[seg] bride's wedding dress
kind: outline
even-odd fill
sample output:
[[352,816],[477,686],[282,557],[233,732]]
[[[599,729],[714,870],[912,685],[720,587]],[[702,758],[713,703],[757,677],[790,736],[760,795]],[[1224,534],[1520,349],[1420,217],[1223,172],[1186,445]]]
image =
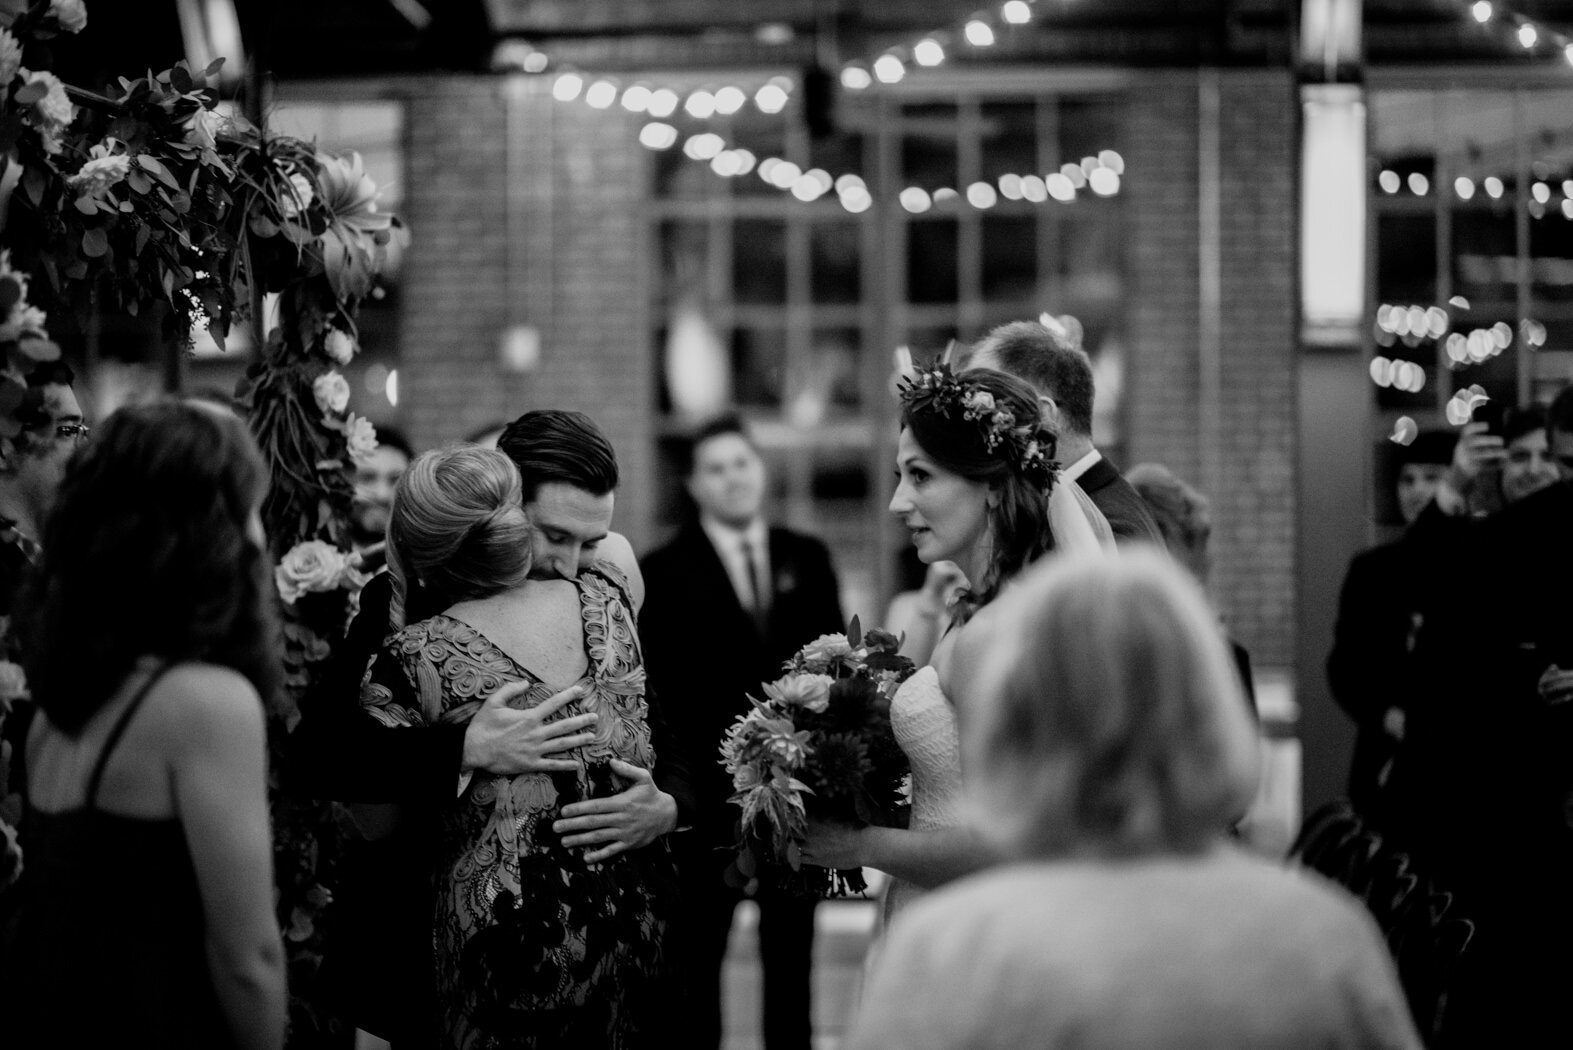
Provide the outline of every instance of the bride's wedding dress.
[[[892,733],[910,762],[912,778],[910,829],[924,831],[953,827],[961,823],[961,787],[959,743],[955,710],[941,689],[934,666],[924,666],[904,682],[893,697],[890,712]],[[908,881],[892,878],[883,899],[882,918],[887,924],[899,908],[922,893],[921,889]]]
[[[910,762],[912,776],[910,830],[930,832],[963,824],[960,750],[956,711],[944,693],[935,666],[922,667],[900,686],[893,698],[890,711],[892,733]],[[1104,515],[1075,483],[1056,484],[1049,501],[1049,517],[1056,543],[1051,557],[1104,557],[1113,555],[1113,533]],[[891,878],[883,897],[882,919],[886,926],[900,909],[923,892],[921,888],[901,878]]]

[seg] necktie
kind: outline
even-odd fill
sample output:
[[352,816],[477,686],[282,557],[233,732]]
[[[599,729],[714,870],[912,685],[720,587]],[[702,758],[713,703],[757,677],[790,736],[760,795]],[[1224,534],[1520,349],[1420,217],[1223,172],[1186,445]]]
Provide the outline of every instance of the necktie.
[[745,606],[751,614],[762,632],[765,630],[768,608],[768,595],[760,569],[759,561],[753,546],[747,537],[743,537],[740,547],[747,579],[748,593],[745,599]]

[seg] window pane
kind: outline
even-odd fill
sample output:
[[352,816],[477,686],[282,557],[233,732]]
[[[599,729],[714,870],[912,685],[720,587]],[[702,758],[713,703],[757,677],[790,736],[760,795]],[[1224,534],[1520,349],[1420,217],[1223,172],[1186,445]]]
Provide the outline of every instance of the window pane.
[[1037,281],[1037,223],[1035,218],[988,215],[982,221],[982,295],[989,300],[1027,301],[1035,296]]
[[1377,226],[1377,296],[1381,302],[1428,305],[1435,304],[1436,252],[1436,222],[1433,214],[1390,214],[1379,214]]
[[811,228],[811,290],[814,301],[821,303],[855,303],[861,299],[859,246],[860,234],[858,225],[852,222],[817,222]]
[[779,220],[738,219],[734,224],[733,259],[733,293],[736,302],[755,304],[784,304],[787,298],[786,223]]
[[904,107],[902,119],[901,181],[903,185],[916,185],[930,191],[943,186],[956,187],[958,181],[957,154],[957,110],[955,105],[937,104]]
[[982,105],[980,138],[982,177],[993,184],[1004,173],[1025,174],[1037,171],[1036,106],[1030,101],[1020,102],[993,102]]
[[907,229],[909,243],[907,257],[908,287],[907,300],[914,303],[951,303],[956,301],[958,294],[957,258],[958,242],[957,225],[955,219],[931,219],[909,222]]
[[702,221],[666,220],[660,222],[657,235],[660,265],[652,285],[657,304],[668,304],[696,294],[702,294],[705,288],[708,253],[708,224]]
[[786,347],[785,333],[780,329],[734,329],[731,344],[731,357],[737,404],[747,406],[765,406],[778,408],[783,405]]
[[859,379],[859,368],[861,335],[857,328],[824,328],[815,330],[810,354],[810,372],[815,389],[827,405],[841,409],[857,409],[862,402]]
[[1454,210],[1453,221],[1454,247],[1454,286],[1456,292],[1469,298],[1477,309],[1492,310],[1491,304],[1511,303],[1516,295],[1517,269],[1515,217],[1507,207],[1459,207]]

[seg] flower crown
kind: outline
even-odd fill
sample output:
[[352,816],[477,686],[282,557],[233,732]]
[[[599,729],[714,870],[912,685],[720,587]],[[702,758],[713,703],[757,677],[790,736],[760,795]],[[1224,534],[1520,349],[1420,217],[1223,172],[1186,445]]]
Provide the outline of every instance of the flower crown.
[[925,368],[918,368],[902,377],[898,388],[901,401],[910,411],[932,412],[946,418],[972,422],[976,427],[987,451],[1003,459],[1030,484],[1046,494],[1051,490],[1058,474],[1058,467],[1055,461],[1057,446],[1055,435],[1037,420],[1019,425],[1013,412],[997,404],[993,395],[978,385],[957,377],[945,363],[936,363]]

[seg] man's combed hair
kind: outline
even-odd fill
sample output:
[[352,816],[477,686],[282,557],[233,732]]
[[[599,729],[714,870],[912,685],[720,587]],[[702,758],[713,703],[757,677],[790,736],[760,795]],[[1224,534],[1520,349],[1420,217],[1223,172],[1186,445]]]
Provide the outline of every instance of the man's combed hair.
[[1546,408],[1546,424],[1548,431],[1556,431],[1573,435],[1573,384],[1569,384],[1561,389]]
[[521,416],[503,430],[496,446],[516,464],[522,478],[524,502],[532,502],[540,485],[553,482],[567,484],[598,496],[613,492],[619,483],[617,460],[610,442],[590,417],[581,412],[551,409],[531,411]]
[[25,646],[32,695],[57,729],[76,734],[115,693],[141,656],[155,656],[166,662],[201,661],[230,667],[247,677],[265,699],[276,689],[280,675],[270,556],[248,536],[248,523],[268,484],[267,466],[243,421],[218,406],[168,401],[122,409],[110,416],[69,464],[42,536],[43,554],[24,588],[14,622]]
[[727,412],[709,419],[695,429],[687,442],[684,450],[683,475],[691,475],[695,467],[699,448],[706,442],[716,438],[728,435],[736,435],[742,439],[757,452],[758,448],[745,422],[737,412]]
[[1255,792],[1259,759],[1254,726],[1216,621],[1195,581],[1160,551],[1135,548],[1114,559],[1050,561],[1034,569],[988,613],[994,634],[976,695],[969,700],[970,732],[963,737],[970,798],[980,828],[1013,855],[1040,858],[1094,855],[1112,857],[1198,851],[1216,840],[1244,813]]
[[964,353],[958,367],[976,366],[979,355],[987,353],[994,359],[992,365],[1031,384],[1039,393],[1053,399],[1059,410],[1064,428],[1083,435],[1091,435],[1095,391],[1092,364],[1089,356],[1081,347],[1037,321],[1018,321],[996,327]]

